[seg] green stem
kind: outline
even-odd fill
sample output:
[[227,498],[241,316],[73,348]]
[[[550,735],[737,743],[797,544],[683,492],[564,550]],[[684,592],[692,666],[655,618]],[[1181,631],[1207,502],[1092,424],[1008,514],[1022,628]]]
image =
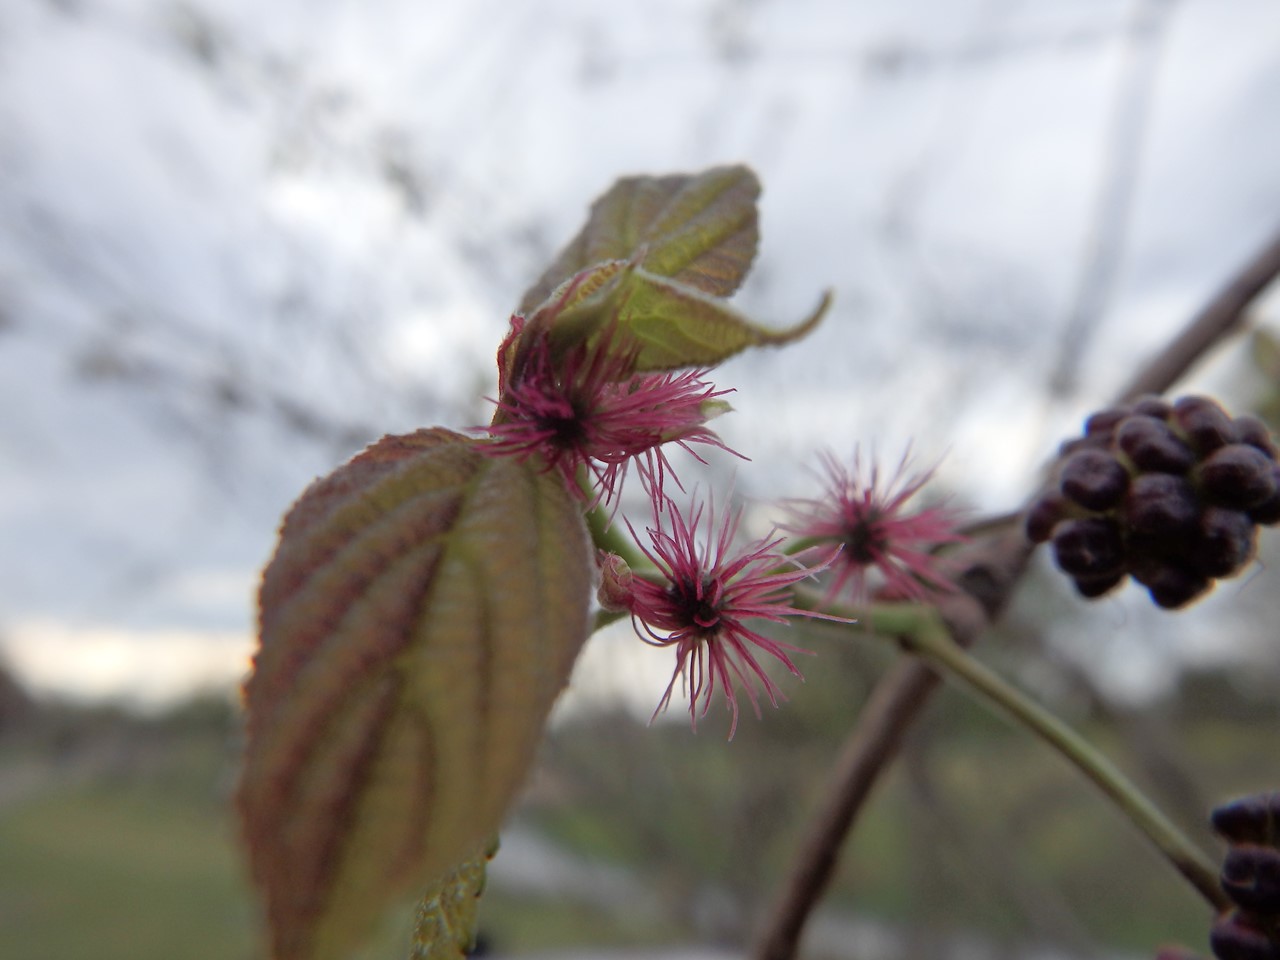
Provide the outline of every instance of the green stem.
[[1216,866],[1125,775],[1083,738],[1060,720],[971,656],[951,639],[944,625],[934,614],[920,622],[918,630],[903,635],[910,649],[1030,730],[1058,751],[1096,785],[1154,844],[1180,874],[1218,911],[1228,909],[1230,905],[1219,884]]
[[782,549],[782,553],[787,556],[792,556],[814,547],[823,545],[832,546],[832,540],[828,537],[793,537],[788,540]]
[[[1210,905],[1220,912],[1231,907],[1219,884],[1216,866],[1124,774],[1075,731],[974,658],[953,641],[944,623],[932,608],[909,604],[875,605],[858,612],[865,628],[882,636],[895,638],[910,652],[929,663],[939,672],[1045,741],[1092,781],[1149,840]],[[832,611],[850,615],[855,611]]]
[[593,633],[629,615],[626,611],[612,611],[600,609],[596,611],[591,628]]
[[585,514],[586,523],[594,544],[599,549],[618,555],[634,570],[642,570],[652,568],[652,564],[619,529],[619,524],[610,524],[610,513],[604,506],[598,506]]

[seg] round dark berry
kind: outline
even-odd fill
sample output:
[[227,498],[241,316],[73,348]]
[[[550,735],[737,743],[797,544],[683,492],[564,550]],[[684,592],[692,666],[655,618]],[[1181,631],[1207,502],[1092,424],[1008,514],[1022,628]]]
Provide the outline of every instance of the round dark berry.
[[1239,437],[1231,417],[1213,399],[1197,396],[1188,396],[1179,399],[1174,406],[1174,422],[1186,436],[1195,450],[1202,455],[1230,443],[1238,442]]
[[1093,435],[1075,438],[1061,443],[1058,452],[1059,458],[1065,458],[1079,451],[1094,449],[1106,450],[1110,444],[1110,436],[1102,434]]
[[1280,522],[1280,466],[1273,466],[1272,475],[1276,484],[1277,492],[1248,511],[1250,518],[1257,524],[1270,525]]
[[1209,506],[1202,511],[1199,522],[1199,534],[1192,555],[1196,569],[1210,577],[1229,577],[1235,575],[1253,556],[1256,546],[1256,527],[1250,517],[1242,512],[1225,508]]
[[1087,436],[1103,435],[1108,437],[1112,434],[1119,423],[1133,412],[1131,408],[1127,406],[1108,408],[1093,414],[1086,419],[1084,426],[1084,431]]
[[1093,510],[1106,510],[1117,505],[1124,498],[1129,482],[1129,475],[1124,466],[1105,450],[1081,450],[1071,455],[1063,465],[1060,477],[1060,488],[1066,497],[1080,505]]
[[1164,609],[1177,609],[1195,600],[1211,588],[1211,581],[1195,572],[1171,563],[1152,563],[1136,566],[1132,573],[1133,577],[1146,587],[1155,603]]
[[1210,933],[1210,946],[1217,960],[1280,960],[1280,948],[1272,943],[1266,932],[1250,919],[1237,912],[1216,919]]
[[1052,538],[1055,560],[1063,571],[1074,576],[1094,577],[1121,573],[1124,568],[1123,546],[1119,530],[1114,522],[1102,517],[1089,517],[1062,521],[1055,527]]
[[1276,458],[1276,449],[1269,430],[1265,423],[1256,417],[1249,415],[1243,415],[1235,418],[1233,423],[1239,437],[1239,441],[1258,449],[1272,459]]
[[1238,906],[1255,914],[1266,916],[1280,915],[1280,850],[1269,847],[1245,844],[1231,847],[1226,855],[1221,876],[1221,885],[1224,891]]
[[1193,452],[1173,431],[1165,422],[1147,415],[1135,414],[1121,421],[1116,432],[1116,441],[1119,447],[1140,470],[1167,473],[1183,473],[1191,467],[1195,458]]
[[1259,448],[1241,443],[1234,443],[1222,447],[1210,454],[1197,468],[1198,479],[1206,494],[1220,504],[1244,510],[1260,505],[1277,492],[1275,464]]
[[1280,848],[1280,791],[1246,796],[1219,806],[1212,811],[1211,820],[1215,831],[1230,843],[1268,844]]
[[1173,411],[1172,405],[1167,401],[1156,395],[1145,395],[1132,402],[1131,409],[1133,413],[1152,417],[1163,420],[1168,419]]
[[1132,480],[1125,506],[1125,518],[1130,531],[1141,538],[1179,538],[1194,528],[1198,520],[1199,508],[1194,489],[1186,479],[1166,473],[1141,474]]
[[1028,539],[1034,543],[1042,543],[1049,539],[1057,523],[1065,517],[1068,506],[1064,498],[1056,494],[1047,494],[1030,507],[1025,518],[1025,531]]
[[1083,597],[1089,599],[1099,598],[1110,592],[1123,583],[1126,574],[1121,572],[1094,576],[1079,576],[1073,577],[1073,583],[1078,593]]

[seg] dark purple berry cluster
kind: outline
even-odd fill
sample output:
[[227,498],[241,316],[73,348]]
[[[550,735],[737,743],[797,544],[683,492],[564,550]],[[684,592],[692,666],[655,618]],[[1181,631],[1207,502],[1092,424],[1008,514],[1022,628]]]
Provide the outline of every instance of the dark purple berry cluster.
[[1212,815],[1213,827],[1229,844],[1221,876],[1221,886],[1236,908],[1218,918],[1211,932],[1210,942],[1215,956],[1221,960],[1280,960],[1280,792],[1249,796],[1217,808]]
[[1026,531],[1032,542],[1051,542],[1056,564],[1071,577],[1080,595],[1093,599],[1114,590],[1128,575],[1148,589],[1157,606],[1179,608],[1209,591],[1215,579],[1237,575],[1255,555],[1257,525],[1280,522],[1280,468],[1269,432],[1261,421],[1251,416],[1230,417],[1213,399],[1189,395],[1172,403],[1154,396],[1096,413],[1086,421],[1084,436],[1063,444],[1057,488],[1040,498],[1027,514]]

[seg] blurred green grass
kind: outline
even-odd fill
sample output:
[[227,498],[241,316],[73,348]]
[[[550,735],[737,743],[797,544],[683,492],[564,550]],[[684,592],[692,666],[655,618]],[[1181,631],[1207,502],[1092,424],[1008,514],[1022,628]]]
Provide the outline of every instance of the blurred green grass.
[[193,806],[189,799],[125,783],[97,784],[46,791],[5,810],[0,822],[0,899],[6,916],[0,922],[0,955],[31,960],[64,960],[80,957],[108,960],[182,956],[197,960],[252,956],[249,906],[230,835],[221,813]]
[[26,717],[0,740],[0,956],[37,960],[130,960],[166,957],[217,960],[255,957],[251,906],[235,846],[226,797],[234,755],[234,720],[229,707],[200,703],[162,718],[133,718],[123,711],[56,706]]
[[[250,960],[261,956],[255,906],[245,881],[229,806],[238,748],[238,720],[228,703],[203,702],[157,718],[99,709],[44,708],[0,734],[0,957],[28,960]],[[561,725],[549,742],[519,819],[581,858],[624,866],[655,899],[660,916],[493,885],[480,911],[485,934],[499,953],[714,940],[729,944],[747,937],[780,882],[807,817],[819,802],[837,747],[879,665],[858,661],[853,672],[816,671],[791,704],[743,727],[729,745],[714,728],[692,735],[682,722],[647,727],[626,716],[596,716]],[[1157,942],[1203,943],[1209,917],[1193,894],[1070,768],[1026,737],[953,693],[936,701],[891,775],[880,785],[843,858],[829,906],[891,923],[908,932],[971,933],[1002,943],[1056,942],[1149,954]],[[1203,683],[1161,718],[1185,759],[1192,793],[1211,803],[1280,782],[1275,706],[1212,708]],[[1083,715],[1084,730],[1129,770],[1143,769],[1114,723]],[[363,956],[370,960],[405,956],[407,912]],[[722,893],[735,909],[707,919],[706,890]],[[1220,684],[1213,696],[1235,696],[1233,686]]]

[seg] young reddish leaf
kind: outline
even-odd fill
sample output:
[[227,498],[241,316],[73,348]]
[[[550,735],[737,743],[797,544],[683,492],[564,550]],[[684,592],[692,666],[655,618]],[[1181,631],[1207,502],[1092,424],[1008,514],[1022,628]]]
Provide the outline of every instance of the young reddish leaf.
[[713,168],[696,175],[645,176],[622,178],[592,205],[586,225],[522,299],[518,312],[527,317],[551,298],[558,287],[588,268],[610,260],[633,261],[655,275],[671,278],[714,296],[728,297],[743,281],[755,256],[758,241],[757,202],[761,185],[752,170],[741,165]]
[[254,877],[264,894],[275,960],[322,960],[346,956],[389,905],[438,881],[493,837],[529,765],[548,713],[587,634],[592,574],[588,537],[577,506],[556,479],[508,459],[484,457],[469,439],[445,430],[385,438],[307,490],[287,516],[261,588],[261,646],[245,691],[248,715],[246,753],[238,798]]

